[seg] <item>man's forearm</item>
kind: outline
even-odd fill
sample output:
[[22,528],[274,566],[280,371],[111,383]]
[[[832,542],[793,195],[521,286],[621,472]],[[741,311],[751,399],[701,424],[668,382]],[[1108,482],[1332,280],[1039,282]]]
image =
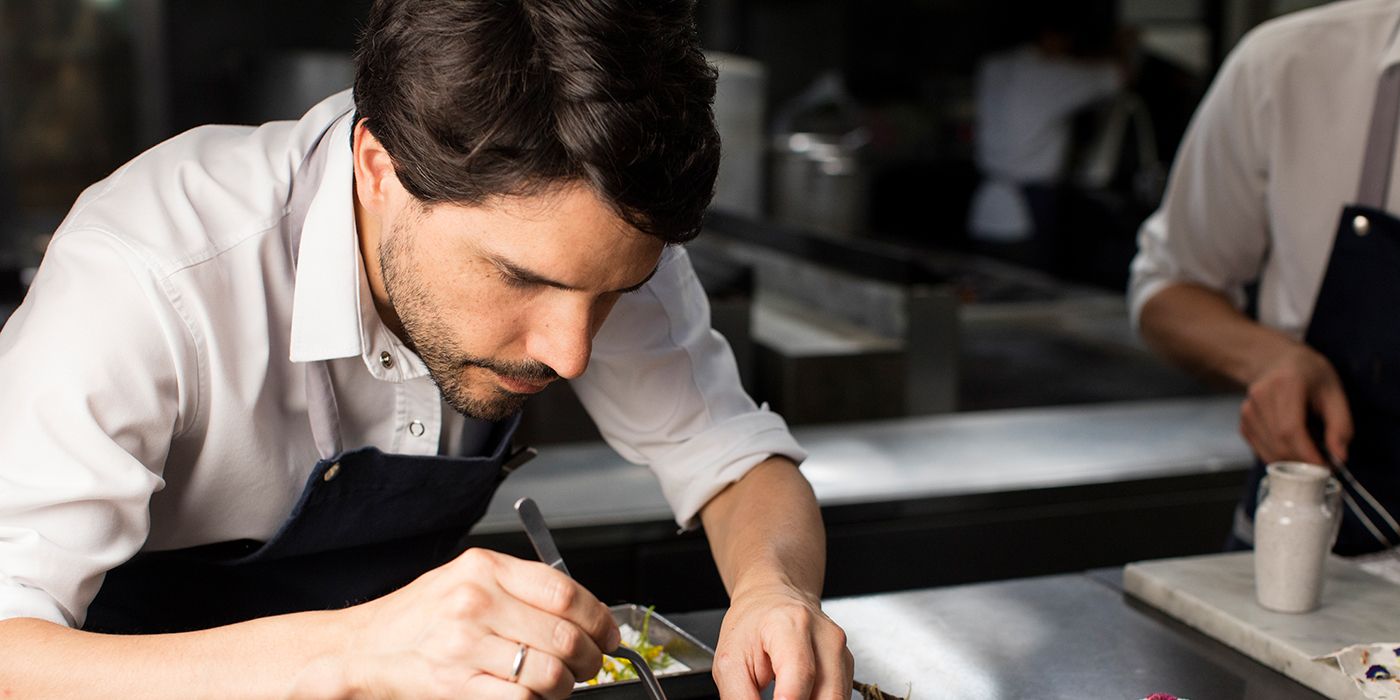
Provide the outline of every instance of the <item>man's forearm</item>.
[[851,692],[854,661],[841,628],[820,609],[825,566],[825,532],[813,490],[791,461],[775,457],[762,463],[711,500],[701,514],[716,562],[730,595],[730,607],[725,615],[716,649],[714,677],[721,696],[757,698],[760,690],[771,683],[776,698],[846,698]]
[[[0,698],[102,698],[125,697],[186,699],[199,698],[289,698],[301,674],[318,660],[340,655],[345,643],[337,613],[313,612],[279,616],[198,632],[157,635],[104,635],[73,630],[41,619],[21,618],[0,621]],[[336,679],[330,678],[319,686],[332,694]]]
[[809,484],[790,460],[776,457],[763,462],[711,500],[701,514],[714,557],[728,591],[733,596],[745,590],[777,583],[789,585],[816,600],[820,597],[825,571],[825,534],[816,500]]
[[1192,284],[1178,283],[1163,289],[1148,300],[1142,309],[1140,319],[1141,335],[1150,347],[1173,362],[1191,371],[1240,386],[1250,385],[1269,364],[1283,354],[1297,349],[1300,344],[1282,333],[1259,324],[1236,309],[1225,296],[1214,290]]

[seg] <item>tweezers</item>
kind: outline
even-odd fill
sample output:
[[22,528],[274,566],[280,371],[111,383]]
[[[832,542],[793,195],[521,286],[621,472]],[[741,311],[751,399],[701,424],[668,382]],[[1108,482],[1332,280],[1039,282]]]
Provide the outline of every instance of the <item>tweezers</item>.
[[[1344,462],[1338,460],[1334,465],[1348,487],[1359,495],[1385,522],[1391,532],[1400,535],[1400,524],[1364,486],[1354,476]],[[1361,522],[1377,541],[1381,543],[1395,558],[1400,559],[1400,550],[1392,539],[1384,532],[1379,527],[1359,505],[1347,489],[1343,489],[1342,494],[1345,504]]]

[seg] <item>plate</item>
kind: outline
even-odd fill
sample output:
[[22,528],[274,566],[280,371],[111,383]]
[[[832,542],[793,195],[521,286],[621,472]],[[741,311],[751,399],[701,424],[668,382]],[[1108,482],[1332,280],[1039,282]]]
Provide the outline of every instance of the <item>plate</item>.
[[[717,693],[711,674],[714,657],[714,650],[659,614],[652,612],[648,629],[650,641],[663,647],[667,653],[690,669],[684,672],[659,676],[658,679],[669,700],[712,697]],[[639,680],[634,679],[575,689],[573,696],[596,700],[646,699],[647,695]],[[647,609],[633,604],[611,606],[610,610],[617,624],[627,624],[640,631],[647,616]]]

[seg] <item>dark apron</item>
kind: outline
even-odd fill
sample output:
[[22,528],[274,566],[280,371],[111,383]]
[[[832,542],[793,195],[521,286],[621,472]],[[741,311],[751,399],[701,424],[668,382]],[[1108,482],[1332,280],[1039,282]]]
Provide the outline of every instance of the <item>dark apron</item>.
[[[1391,66],[1381,78],[1370,127],[1357,203],[1342,209],[1329,262],[1304,341],[1327,358],[1339,376],[1348,400],[1354,424],[1354,437],[1348,448],[1348,466],[1356,478],[1390,513],[1400,513],[1400,219],[1385,210],[1400,118],[1400,67]],[[1355,556],[1384,548],[1350,509],[1346,509],[1334,553]],[[1256,465],[1251,475],[1242,510],[1252,522],[1263,465]],[[1400,540],[1400,532],[1387,532],[1386,522],[1354,492],[1352,497],[1374,523],[1394,541]],[[1314,418],[1314,435],[1323,449],[1320,428]]]
[[[468,457],[390,455],[370,446],[345,451],[341,445],[338,410],[326,362],[307,364],[307,395],[311,428],[320,455],[295,506],[276,534],[266,542],[242,540],[171,551],[143,553],[109,572],[88,610],[84,630],[115,633],[158,633],[205,629],[255,618],[301,611],[339,609],[387,594],[460,554],[467,531],[482,517],[499,483],[534,452],[509,449],[520,415],[493,424],[467,419],[467,434],[475,433],[477,449]],[[319,183],[325,155],[309,156],[293,180],[293,211],[304,212]],[[299,243],[299,233],[291,238],[293,256]]]

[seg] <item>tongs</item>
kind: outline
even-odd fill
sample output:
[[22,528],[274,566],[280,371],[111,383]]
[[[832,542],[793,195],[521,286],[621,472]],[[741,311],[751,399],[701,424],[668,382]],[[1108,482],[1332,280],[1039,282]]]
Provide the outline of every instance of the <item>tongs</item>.
[[[540,560],[561,573],[572,577],[567,568],[538,507],[533,500],[528,497],[519,499],[514,506],[529,538]],[[627,660],[634,667],[651,700],[666,700],[666,697],[655,675],[640,654],[630,648],[620,645],[615,650],[604,652],[610,656]]]
[[[1355,492],[1384,520],[1390,531],[1400,535],[1400,524],[1364,486],[1353,475],[1344,461],[1333,459],[1334,467],[1350,490]],[[1345,504],[1378,542],[1382,544],[1395,558],[1400,559],[1400,550],[1392,539],[1384,533],[1359,505],[1348,490],[1344,487],[1342,494]]]
[[1345,459],[1339,457],[1327,449],[1321,420],[1315,413],[1308,418],[1308,430],[1318,448],[1326,461],[1341,478],[1342,484],[1341,494],[1345,505],[1377,541],[1396,559],[1400,561],[1400,551],[1395,543],[1372,519],[1353,497],[1352,491],[1361,497],[1385,522],[1393,533],[1400,537],[1400,524],[1360,482],[1352,473]]

